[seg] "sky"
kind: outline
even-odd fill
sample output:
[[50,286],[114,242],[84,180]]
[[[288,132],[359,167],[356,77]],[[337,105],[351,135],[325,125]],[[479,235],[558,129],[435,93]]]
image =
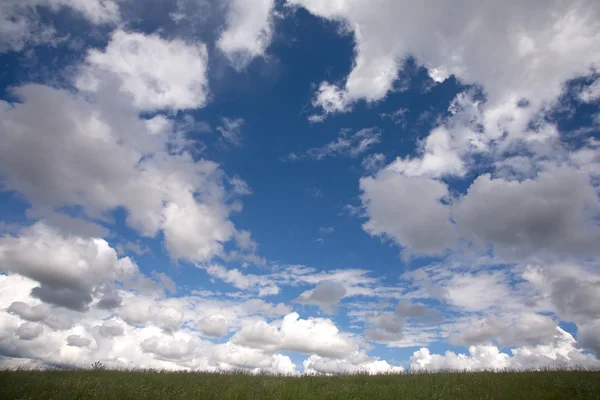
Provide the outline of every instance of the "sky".
[[593,0],[478,1],[322,0],[7,0],[0,2],[0,366],[88,366],[98,361],[111,368],[155,368],[172,370],[269,372],[282,374],[391,373],[410,371],[600,367],[600,3]]

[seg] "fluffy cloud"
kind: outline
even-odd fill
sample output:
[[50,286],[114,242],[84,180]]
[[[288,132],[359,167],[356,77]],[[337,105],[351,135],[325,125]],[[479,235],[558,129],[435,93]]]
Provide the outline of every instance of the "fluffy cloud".
[[85,338],[78,335],[69,335],[67,338],[67,344],[68,346],[81,347],[86,347],[88,346],[92,343],[90,339]]
[[157,304],[156,302],[142,298],[133,298],[124,306],[119,310],[119,315],[123,320],[131,325],[153,325],[162,329],[166,332],[170,332],[177,331],[183,323],[184,315],[179,309],[169,306]]
[[263,55],[270,43],[272,34],[274,0],[261,0],[250,3],[243,0],[229,0],[227,4],[226,28],[217,41],[218,48],[225,53],[235,68],[240,69],[244,68],[254,57]]
[[43,332],[43,326],[37,323],[31,322],[25,322],[18,327],[15,333],[21,340],[33,340],[40,336]]
[[404,174],[406,176],[420,176],[439,177],[445,175],[453,175],[460,176],[467,172],[463,161],[460,157],[452,142],[452,138],[447,128],[443,127],[438,127],[432,131],[423,142],[419,150],[420,154],[419,157],[402,159],[398,158],[387,167],[389,170]]
[[[209,259],[222,253],[223,244],[234,237],[235,229],[228,217],[234,207],[229,205],[224,174],[215,163],[203,160],[195,161],[188,152],[171,153],[167,151],[177,137],[169,135],[149,135],[143,120],[139,119],[135,110],[111,91],[103,87],[95,102],[90,103],[82,97],[64,91],[37,85],[29,85],[15,89],[15,93],[23,102],[19,104],[0,103],[0,155],[0,176],[7,187],[23,194],[41,215],[55,208],[66,206],[80,206],[89,217],[103,219],[113,208],[124,207],[127,211],[127,223],[145,236],[154,236],[161,229],[164,233],[166,246],[173,258],[185,258],[198,261]],[[25,149],[39,162],[32,164],[17,156]]]
[[299,319],[298,313],[292,313],[285,316],[279,328],[272,324],[268,324],[263,321],[244,327],[232,337],[232,342],[241,345],[273,351],[285,350],[318,355],[323,357],[334,358],[342,358],[352,354],[358,349],[358,345],[347,334],[341,333],[331,320],[319,318],[312,318],[305,320]]
[[396,315],[407,318],[415,319],[437,317],[439,316],[439,312],[433,309],[424,306],[420,304],[414,304],[409,301],[403,300],[398,303],[395,309]]
[[324,311],[327,313],[333,313],[338,303],[347,293],[345,286],[341,282],[328,281],[319,284],[318,286],[311,290],[303,292],[296,300],[298,302],[304,304],[310,304],[319,306]]
[[57,13],[64,9],[70,10],[94,24],[113,24],[120,21],[120,12],[117,0],[21,0],[17,1],[9,0],[0,3],[0,53],[8,50],[21,51],[25,46],[51,42],[55,39],[55,30],[53,26],[40,22],[37,12],[38,8],[43,7]]
[[350,374],[357,373],[378,374],[401,373],[405,370],[401,367],[393,366],[387,362],[373,357],[369,357],[363,352],[360,351],[345,359],[334,359],[321,357],[317,355],[312,355],[303,362],[304,369],[304,373],[309,374]]
[[555,334],[551,343],[542,345],[516,348],[511,351],[512,355],[501,352],[496,346],[490,345],[469,346],[469,354],[457,354],[448,350],[444,355],[432,354],[426,347],[415,352],[411,358],[411,370],[419,371],[424,370],[442,370],[446,369],[474,371],[492,369],[496,370],[511,369],[532,369],[554,367],[577,367],[599,366],[599,360],[588,354],[584,354],[575,347],[575,340],[571,335],[560,328],[556,328]]
[[40,304],[33,306],[21,301],[13,301],[6,311],[11,314],[19,316],[23,320],[33,322],[40,322],[55,330],[67,329],[71,327],[70,321],[63,316],[58,316],[53,313],[50,307],[45,304]]
[[[107,242],[101,239],[83,239],[76,237],[63,237],[44,224],[39,223],[24,230],[20,237],[5,237],[0,240],[0,271],[22,275],[37,281],[39,285],[31,290],[31,295],[47,303],[81,311],[85,311],[93,300],[94,289],[103,285],[109,285],[116,281],[123,282],[134,278],[138,271],[137,267],[129,258],[119,258]],[[31,319],[43,318],[39,314],[39,309],[27,309],[20,304],[12,305],[12,311],[24,314]]]
[[402,300],[396,306],[393,312],[385,311],[370,312],[366,316],[368,327],[365,331],[365,338],[370,341],[390,344],[399,343],[404,337],[404,329],[408,322],[415,324],[419,324],[425,322],[438,322],[442,319],[440,313],[436,310],[424,306],[420,304],[414,304],[406,300]]
[[208,54],[204,43],[187,43],[180,39],[166,40],[155,34],[147,35],[117,30],[113,35],[105,50],[90,50],[86,58],[87,66],[83,68],[76,84],[79,89],[94,92],[98,91],[99,80],[116,77],[121,93],[132,97],[136,107],[144,111],[163,109],[177,110],[199,108],[206,104],[208,95],[207,70]]
[[598,334],[600,327],[600,319],[594,321],[587,324],[581,324],[578,328],[578,341],[577,343],[578,347],[585,349],[589,349],[595,353],[596,357],[600,359],[600,337]]
[[594,266],[582,266],[573,264],[536,265],[531,263],[524,270],[522,276],[530,282],[532,287],[539,296],[549,300],[552,306],[551,311],[559,315],[562,319],[579,323],[586,323],[600,318],[599,298],[600,294],[600,276]]
[[476,345],[487,344],[492,341],[496,341],[502,347],[534,346],[551,341],[556,333],[557,325],[556,321],[550,317],[542,315],[530,313],[522,313],[515,316],[489,316],[483,319],[471,322],[465,331],[456,336],[449,339],[450,343],[465,345]]
[[596,244],[600,239],[600,228],[594,219],[600,214],[600,200],[588,175],[571,168],[561,168],[546,172],[540,172],[536,178],[519,181],[491,177],[488,173],[477,177],[465,194],[457,199],[451,199],[446,184],[438,180],[421,176],[411,177],[403,170],[398,171],[398,161],[390,165],[373,177],[363,177],[360,182],[363,206],[369,219],[363,226],[369,234],[390,236],[399,244],[418,253],[435,254],[456,246],[457,239],[461,237],[484,250],[491,248],[497,256],[510,260],[522,260],[528,257],[584,257],[596,254]]
[[205,335],[211,337],[221,337],[227,334],[229,330],[229,324],[227,318],[221,315],[213,315],[202,318],[198,323],[198,329]]
[[452,216],[468,238],[484,245],[492,245],[495,253],[501,256],[520,259],[534,254],[539,256],[549,252],[582,255],[590,255],[598,250],[596,245],[600,240],[600,227],[593,219],[600,214],[600,200],[587,175],[568,169],[559,169],[545,173],[540,173],[536,180],[510,181],[502,179],[493,179],[488,175],[480,175],[470,187],[466,195],[452,206]]
[[404,318],[401,317],[392,312],[378,312],[368,315],[367,319],[371,327],[365,330],[365,339],[376,342],[391,342],[399,340],[403,337],[403,330],[405,322]]
[[115,321],[106,321],[99,325],[92,328],[101,336],[105,338],[112,338],[124,335],[124,329],[123,325]]
[[[240,302],[216,301],[194,296],[187,298],[159,298],[152,301],[158,306],[152,311],[157,314],[156,321],[140,321],[134,326],[126,324],[122,318],[109,311],[91,308],[84,312],[75,312],[62,308],[56,308],[51,311],[58,317],[71,314],[74,318],[72,326],[58,329],[46,324],[38,300],[29,297],[30,289],[36,286],[36,282],[18,275],[0,275],[0,355],[12,357],[22,357],[18,364],[24,365],[30,358],[42,366],[49,364],[63,364],[86,366],[99,360],[109,367],[135,367],[214,371],[246,369],[251,372],[295,373],[295,367],[289,358],[277,353],[231,343],[218,345],[200,339],[197,331],[187,328],[166,330],[158,325],[178,313],[186,313],[185,319],[199,320],[205,311],[214,317],[218,308],[228,317],[236,328],[253,323],[263,315],[279,315],[290,310],[283,307],[270,305],[259,300]],[[140,293],[128,292],[123,297],[124,307],[150,297]],[[12,365],[12,361],[2,358],[0,362],[2,366]],[[24,317],[40,321],[23,323]],[[26,307],[27,302],[35,305]]]
[[586,87],[580,92],[579,97],[582,102],[588,103],[592,103],[600,100],[600,78],[597,78],[592,84]]
[[558,0],[547,3],[534,3],[524,7],[518,0],[473,8],[469,2],[426,2],[416,5],[406,1],[380,0],[375,5],[349,0],[326,2],[315,0],[287,0],[288,4],[304,7],[314,15],[340,22],[354,33],[356,54],[352,70],[343,85],[338,87],[327,82],[322,83],[315,97],[315,103],[328,112],[345,111],[357,100],[378,101],[387,94],[397,77],[404,58],[410,55],[427,68],[431,77],[439,83],[452,74],[465,83],[480,83],[485,89],[490,103],[496,105],[511,99],[527,98],[536,109],[543,101],[557,97],[564,81],[574,76],[586,74],[590,65],[598,64],[600,60],[598,38],[600,34],[600,26],[597,22],[600,8],[593,0],[568,4]]
[[368,233],[375,236],[382,235],[392,238],[399,244],[414,252],[432,254],[438,254],[454,244],[455,238],[454,228],[450,220],[450,209],[440,201],[449,196],[448,189],[444,183],[424,177],[409,177],[387,169],[381,171],[374,177],[365,177],[360,180],[361,198],[363,206],[369,219],[363,226]]

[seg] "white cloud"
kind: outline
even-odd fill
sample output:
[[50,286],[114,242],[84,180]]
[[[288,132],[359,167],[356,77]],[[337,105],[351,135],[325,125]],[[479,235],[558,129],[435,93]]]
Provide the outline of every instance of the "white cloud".
[[244,119],[240,118],[221,118],[222,125],[216,128],[222,135],[224,140],[230,143],[235,146],[241,146],[242,142],[241,129],[244,123]]
[[[59,328],[49,326],[42,315],[38,300],[29,296],[30,290],[38,284],[34,281],[13,274],[0,276],[0,353],[22,358],[19,364],[38,362],[42,366],[49,364],[65,364],[88,367],[92,362],[99,361],[110,367],[162,368],[172,370],[199,370],[208,371],[245,369],[252,372],[295,373],[295,367],[289,358],[277,353],[229,343],[218,345],[199,339],[200,333],[192,328],[172,325],[173,329],[166,330],[164,325],[175,319],[198,321],[205,317],[221,314],[230,321],[230,325],[238,330],[265,317],[285,314],[291,311],[281,304],[276,306],[257,300],[239,302],[208,300],[197,296],[173,298],[156,298],[134,291],[123,292],[123,316],[127,318],[132,315],[138,318],[134,326],[126,324],[122,318],[109,311],[92,308],[83,312],[76,312],[62,308],[52,308],[52,315],[60,319],[65,316],[73,317],[71,326]],[[149,305],[150,310],[143,315],[143,307],[130,307],[137,304]],[[15,362],[1,358],[0,363],[3,367]],[[41,321],[23,323],[24,317]],[[9,304],[15,304],[11,312],[7,310]],[[34,306],[29,308],[23,307],[28,303]]]
[[92,342],[90,339],[76,335],[69,335],[67,338],[67,344],[68,346],[79,347],[88,347]]
[[600,26],[597,22],[600,8],[594,1],[567,3],[558,0],[524,6],[518,1],[486,4],[475,8],[467,1],[426,2],[415,4],[406,1],[380,0],[375,4],[346,0],[327,2],[316,0],[288,0],[287,4],[302,6],[314,15],[343,23],[346,28],[353,31],[355,42],[355,57],[352,70],[343,85],[336,86],[323,81],[317,93],[315,103],[329,113],[347,110],[357,100],[377,101],[385,97],[397,77],[405,56],[414,56],[418,63],[425,66],[435,80],[440,81],[453,74],[463,82],[482,84],[487,94],[490,105],[497,106],[516,94],[518,98],[527,98],[534,108],[558,96],[563,82],[575,76],[586,74],[590,66],[600,62],[599,44]]
[[173,332],[178,330],[182,325],[184,318],[183,312],[174,307],[162,305],[146,299],[134,299],[127,302],[127,304],[120,309],[118,314],[123,320],[131,325],[153,325],[162,329],[166,332]]
[[85,91],[98,92],[99,81],[116,77],[121,93],[133,97],[133,102],[140,110],[149,111],[164,109],[174,110],[193,109],[204,106],[208,99],[207,65],[208,57],[206,46],[202,43],[187,43],[180,39],[166,40],[155,34],[149,35],[118,30],[113,33],[110,41],[104,51],[91,49],[86,57],[87,66],[83,67],[81,73],[76,82],[78,88]]
[[112,338],[124,335],[125,330],[123,325],[115,321],[110,320],[104,322],[100,325],[98,325],[92,328],[101,336],[107,338]]
[[405,115],[410,111],[408,108],[403,107],[391,113],[383,113],[379,115],[384,119],[388,118],[392,120],[393,123],[397,125],[401,125],[404,129],[406,126],[406,119]]
[[[109,211],[122,206],[127,210],[127,224],[146,236],[154,236],[161,229],[165,235],[165,245],[173,258],[185,258],[198,261],[209,259],[222,253],[223,244],[234,237],[235,229],[228,216],[235,209],[224,183],[226,177],[215,162],[196,160],[187,152],[172,154],[167,149],[177,136],[160,134],[149,134],[144,120],[138,118],[136,110],[107,87],[102,86],[93,103],[65,91],[37,85],[27,85],[14,90],[23,103],[14,104],[0,103],[0,177],[7,187],[24,195],[35,208],[37,217],[47,214],[53,209],[68,205],[81,206],[86,215],[93,218],[106,219]],[[18,156],[24,147],[39,162],[32,164]]]
[[598,366],[600,362],[592,356],[584,354],[579,350],[575,348],[575,341],[572,335],[557,327],[552,341],[546,344],[528,347],[521,347],[511,350],[512,355],[498,351],[498,347],[491,345],[469,346],[469,354],[457,354],[448,350],[444,355],[432,354],[426,347],[415,352],[411,358],[411,370],[442,370],[446,369],[459,370],[478,370],[491,369],[495,370],[512,369],[533,369],[553,367],[577,367]]
[[32,322],[25,322],[18,327],[15,333],[21,340],[33,340],[39,337],[43,332],[43,326],[40,324]]
[[56,39],[56,32],[52,25],[42,23],[37,12],[37,7],[43,7],[55,12],[67,9],[84,18],[92,24],[114,24],[120,22],[120,12],[117,0],[9,0],[0,3],[0,53],[8,50],[19,51],[29,45],[35,45],[45,43],[50,43]]
[[365,329],[365,338],[369,341],[388,344],[394,346],[403,341],[405,334],[405,327],[411,324],[417,324],[437,322],[443,319],[440,313],[436,310],[426,307],[421,304],[414,304],[407,300],[401,300],[396,306],[393,312],[385,311],[367,312],[366,317],[367,329]]
[[287,375],[296,373],[296,366],[289,357],[279,354],[274,354],[266,353],[260,350],[243,347],[231,343],[227,343],[216,347],[217,351],[216,357],[221,366],[226,370],[234,370],[244,369],[253,373],[261,373],[261,372],[282,374]]
[[263,55],[270,43],[272,34],[274,0],[261,0],[249,2],[245,0],[229,0],[227,4],[226,28],[217,41],[217,45],[220,50],[224,52],[236,69],[243,69],[255,57]]
[[385,163],[385,155],[381,153],[375,153],[367,156],[362,160],[361,165],[366,172],[372,174],[376,173],[384,167]]
[[221,337],[227,334],[229,330],[229,324],[227,318],[221,315],[217,314],[218,315],[213,315],[202,318],[198,323],[198,327],[203,334],[207,336],[214,337]]
[[593,254],[598,250],[596,245],[600,240],[600,228],[593,219],[600,214],[600,201],[595,189],[586,175],[570,169],[559,169],[551,172],[540,173],[537,178],[520,182],[501,179],[493,179],[488,175],[481,175],[472,183],[466,195],[452,205],[452,215],[467,238],[485,246],[493,246],[494,252],[503,257],[520,259],[533,255],[542,256],[546,253],[582,256]]
[[585,87],[579,94],[579,98],[582,102],[587,103],[592,103],[597,102],[600,98],[600,78],[598,78],[588,86]]
[[341,282],[329,281],[325,281],[316,286],[314,289],[306,291],[300,294],[296,301],[303,304],[309,304],[316,305],[322,309],[325,313],[333,313],[335,310],[339,302],[347,293],[345,286]]
[[445,175],[452,175],[461,176],[467,171],[462,160],[457,153],[456,149],[452,148],[453,145],[450,134],[445,127],[440,127],[433,130],[425,140],[420,149],[421,153],[419,157],[401,159],[400,157],[385,168],[401,173],[407,176],[422,176],[439,177]]
[[336,359],[321,357],[317,355],[312,355],[303,362],[304,369],[304,373],[309,374],[353,374],[357,373],[378,374],[401,373],[405,370],[401,367],[393,366],[387,362],[373,357],[368,357],[364,352],[360,351],[345,359]]
[[495,308],[506,310],[509,305],[508,301],[518,301],[513,292],[509,284],[509,277],[504,271],[484,271],[477,272],[453,273],[449,279],[439,283],[446,293],[445,299],[449,303],[464,310],[473,312],[482,311],[488,311]]
[[367,320],[369,324],[369,328],[365,330],[365,338],[370,341],[383,343],[397,341],[403,337],[403,332],[405,321],[402,317],[392,312],[376,312],[367,316]]
[[377,128],[365,128],[351,134],[348,129],[342,129],[337,139],[323,146],[311,148],[300,154],[293,153],[288,155],[287,159],[293,161],[304,158],[320,160],[330,157],[342,156],[347,157],[357,157],[371,149],[375,145],[381,142],[381,134]]
[[235,287],[242,290],[256,290],[262,296],[275,295],[279,293],[279,288],[275,282],[271,280],[269,276],[265,275],[244,274],[237,269],[227,269],[220,265],[213,264],[208,266],[198,266],[203,269],[211,276],[222,280],[233,285]]
[[[19,237],[5,237],[0,240],[0,271],[22,275],[37,281],[39,285],[31,290],[31,295],[47,303],[81,311],[86,310],[94,298],[95,289],[109,285],[116,281],[124,282],[134,278],[138,271],[137,267],[129,258],[118,258],[115,250],[103,239],[84,239],[76,237],[62,237],[49,227],[40,223],[24,229]],[[38,319],[37,310],[27,310],[21,306],[16,306],[30,319]],[[13,312],[18,310],[13,305]]]
[[548,316],[532,313],[519,313],[521,314],[509,316],[510,315],[498,316],[492,315],[476,321],[471,322],[467,328],[456,336],[450,337],[449,342],[454,344],[469,345],[474,345],[487,344],[493,341],[497,341],[501,347],[533,346],[548,342],[556,335],[557,322]]
[[340,331],[331,320],[319,318],[299,319],[298,313],[292,313],[285,316],[280,327],[261,321],[254,324],[245,326],[233,336],[232,342],[240,345],[272,351],[279,351],[284,350],[317,355],[330,358],[343,358],[349,356],[358,350],[358,344],[348,335]]
[[447,186],[442,182],[422,177],[407,177],[392,170],[384,169],[374,177],[364,177],[360,179],[361,198],[363,206],[369,219],[363,226],[364,230],[374,236],[382,235],[390,237],[403,246],[410,252],[433,254],[440,254],[447,248],[453,246],[455,239],[455,232],[450,220],[450,209],[440,202],[449,195]]
[[595,219],[600,213],[600,200],[588,174],[569,168],[557,168],[538,173],[536,177],[519,181],[502,178],[493,178],[488,174],[481,175],[474,180],[465,195],[452,199],[444,182],[426,177],[419,173],[411,177],[403,160],[397,160],[373,177],[365,177],[360,180],[361,198],[366,215],[369,219],[362,227],[372,235],[385,235],[392,238],[400,245],[421,254],[438,254],[448,248],[457,248],[457,239],[461,238],[471,243],[482,252],[492,249],[495,255],[507,260],[517,261],[532,257],[539,259],[558,257],[587,257],[596,253],[596,244],[600,239],[600,228]]

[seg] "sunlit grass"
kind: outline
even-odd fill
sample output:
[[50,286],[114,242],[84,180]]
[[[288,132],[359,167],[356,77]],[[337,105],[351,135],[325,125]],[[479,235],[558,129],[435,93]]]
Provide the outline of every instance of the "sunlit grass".
[[567,371],[489,372],[464,373],[450,372],[422,374],[376,375],[298,376],[251,375],[242,373],[183,373],[148,370],[127,371],[89,370],[66,371],[62,370],[41,371],[27,370],[0,371],[0,399],[7,399],[334,399],[514,399],[543,400],[600,399],[600,372],[587,370]]

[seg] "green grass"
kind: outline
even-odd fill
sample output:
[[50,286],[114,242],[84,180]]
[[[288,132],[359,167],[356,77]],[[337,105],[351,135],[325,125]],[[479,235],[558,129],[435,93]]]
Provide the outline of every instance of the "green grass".
[[219,399],[342,399],[346,400],[359,399],[512,399],[543,400],[600,399],[600,372],[582,371],[500,372],[414,374],[369,376],[364,375],[287,377],[263,375],[191,373],[180,373],[153,371],[0,371],[0,399]]

